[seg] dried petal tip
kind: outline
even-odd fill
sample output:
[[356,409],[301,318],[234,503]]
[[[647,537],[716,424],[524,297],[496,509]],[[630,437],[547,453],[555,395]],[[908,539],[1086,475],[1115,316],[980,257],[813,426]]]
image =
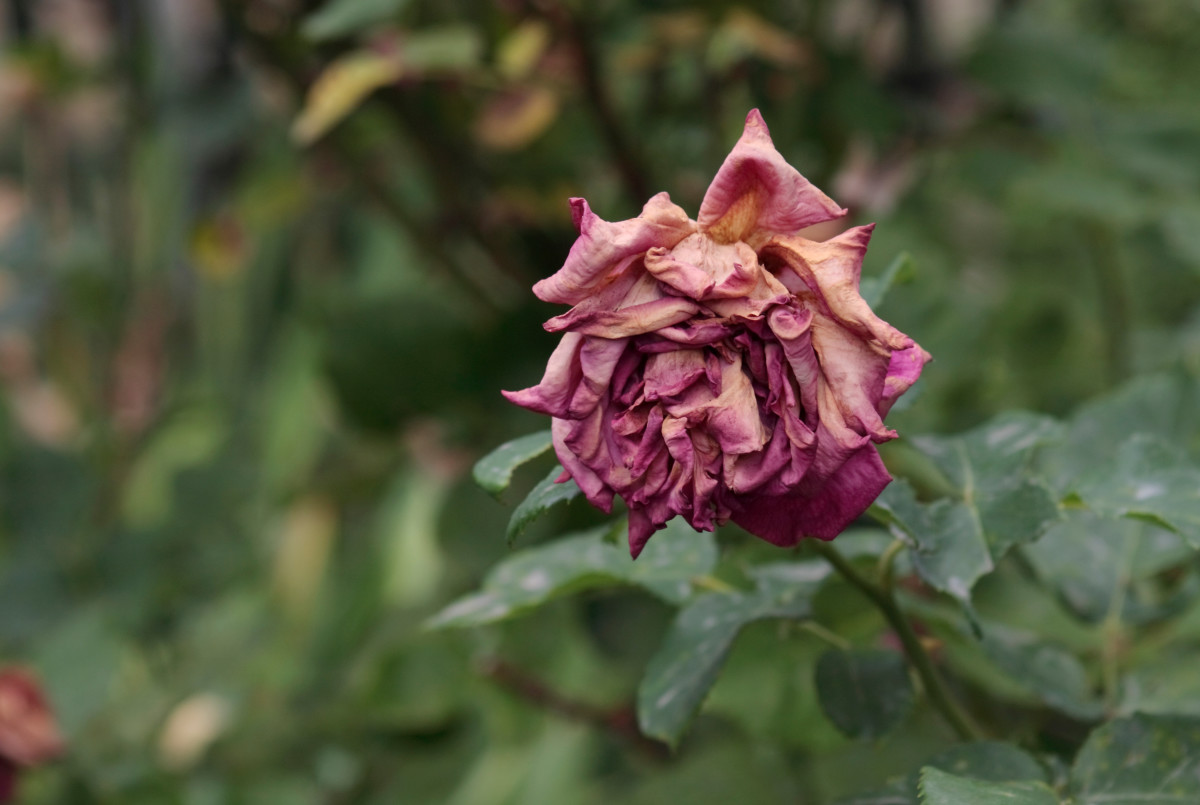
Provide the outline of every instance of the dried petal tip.
[[742,139],[747,140],[755,139],[764,141],[770,145],[772,142],[770,136],[769,129],[759,109],[755,108],[749,111],[745,120]]
[[756,247],[773,234],[793,234],[805,227],[844,216],[847,211],[819,190],[787,163],[774,147],[768,128],[758,110],[752,110],[747,116],[742,136],[719,170],[703,200],[698,218],[701,230],[719,243],[745,241]]

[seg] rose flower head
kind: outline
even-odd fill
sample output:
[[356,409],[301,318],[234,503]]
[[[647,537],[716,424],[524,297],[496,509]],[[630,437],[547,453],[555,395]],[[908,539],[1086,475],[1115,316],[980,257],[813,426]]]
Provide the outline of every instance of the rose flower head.
[[60,755],[65,747],[46,697],[34,676],[25,670],[17,668],[0,668],[0,803],[12,801],[15,796],[16,777],[19,769],[40,765]]
[[700,531],[731,521],[774,545],[793,546],[805,537],[832,539],[869,506],[891,479],[874,446],[897,436],[882,420],[896,399],[915,382],[930,356],[910,338],[877,317],[859,294],[861,264],[874,225],[856,227],[822,243],[798,236],[800,229],[841,217],[847,212],[805,179],[777,153],[760,113],[752,110],[742,136],[708,188],[695,222],[663,192],[650,199],[638,218],[611,224],[597,217],[582,198],[570,200],[579,236],[561,269],[532,289],[541,300],[573,306],[544,325],[548,331],[564,333],[538,386],[504,395],[517,405],[552,416],[553,445],[564,470],[561,480],[573,478],[590,502],[608,513],[616,494],[628,505],[630,551],[635,558],[653,533],[678,514]]

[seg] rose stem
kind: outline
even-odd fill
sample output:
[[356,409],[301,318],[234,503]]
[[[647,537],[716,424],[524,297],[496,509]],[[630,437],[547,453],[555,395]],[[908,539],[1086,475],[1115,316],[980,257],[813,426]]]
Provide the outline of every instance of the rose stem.
[[959,736],[965,740],[979,740],[985,737],[983,731],[949,693],[946,685],[909,621],[900,608],[894,594],[891,561],[898,551],[889,550],[885,555],[887,562],[882,562],[880,585],[873,583],[858,572],[848,560],[830,544],[814,539],[809,542],[845,579],[870,599],[882,613],[897,635],[910,662],[920,678],[929,699]]

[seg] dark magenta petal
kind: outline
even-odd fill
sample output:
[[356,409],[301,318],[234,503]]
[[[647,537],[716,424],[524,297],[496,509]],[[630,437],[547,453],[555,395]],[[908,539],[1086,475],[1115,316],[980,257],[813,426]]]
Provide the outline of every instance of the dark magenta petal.
[[886,415],[896,400],[916,382],[920,375],[924,366],[931,358],[928,352],[914,344],[912,347],[892,353],[882,395],[879,404],[880,415]]
[[854,453],[841,467],[839,471],[819,484],[803,483],[792,493],[772,497],[752,496],[741,499],[742,509],[733,515],[733,521],[754,535],[781,547],[792,547],[808,536],[830,541],[838,535],[866,510],[891,480],[874,447],[868,446]]

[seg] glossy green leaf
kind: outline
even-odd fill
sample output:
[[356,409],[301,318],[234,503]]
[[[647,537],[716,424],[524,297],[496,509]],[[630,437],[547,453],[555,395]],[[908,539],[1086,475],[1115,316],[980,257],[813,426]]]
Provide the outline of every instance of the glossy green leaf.
[[704,594],[679,612],[659,649],[649,663],[638,690],[637,707],[639,725],[645,734],[665,741],[673,746],[677,743],[717,678],[722,664],[737,634],[747,623],[766,618],[802,618],[810,615],[810,597],[831,570],[822,562],[768,564],[755,569],[756,589],[750,592]]
[[920,792],[922,805],[1023,805],[1058,805],[1059,799],[1046,783],[1026,781],[1010,782],[989,782],[951,774],[932,767],[926,767],[921,771]]
[[1136,715],[1110,722],[1093,731],[1076,758],[1071,775],[1071,790],[1080,805],[1177,805],[1200,802],[1200,719],[1165,716]]
[[834,725],[848,737],[860,739],[875,739],[887,734],[901,722],[911,709],[914,699],[914,691],[903,656],[897,652],[871,649],[840,650],[835,648],[823,654],[818,660],[815,671],[815,682],[822,710]]
[[517,438],[503,444],[478,461],[473,468],[473,478],[478,485],[493,495],[498,495],[509,487],[515,469],[547,452],[552,447],[551,434],[549,429]]
[[515,508],[507,526],[506,537],[510,545],[523,533],[528,526],[555,505],[573,500],[581,491],[574,480],[569,479],[561,483],[556,482],[562,474],[562,466],[556,465],[546,477],[536,485],[522,502]]
[[631,559],[625,547],[611,544],[604,539],[611,529],[606,526],[572,537],[564,537],[544,545],[522,551],[497,565],[486,578],[480,591],[455,601],[427,622],[428,628],[465,627],[490,623],[523,613],[550,600],[587,589],[627,585],[639,586],[671,603],[679,604],[691,596],[692,578],[710,573],[717,561],[717,549],[712,533],[694,531],[681,519],[677,518],[651,539],[636,562]]
[[1200,468],[1181,451],[1153,436],[1138,434],[1125,441],[1119,448],[1113,461],[1082,475],[1074,485],[1075,493],[1091,508],[1104,514],[1144,519],[1176,532],[1196,548],[1200,548]]

